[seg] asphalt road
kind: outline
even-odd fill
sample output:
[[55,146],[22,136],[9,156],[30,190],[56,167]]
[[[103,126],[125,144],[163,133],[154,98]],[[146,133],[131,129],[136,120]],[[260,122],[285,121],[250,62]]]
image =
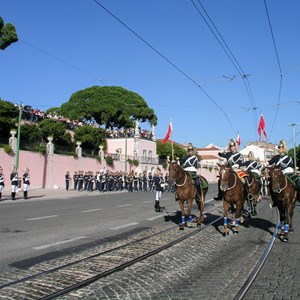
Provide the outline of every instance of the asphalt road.
[[[94,192],[87,195],[72,197],[66,192],[65,196],[54,199],[37,199],[25,201],[0,202],[0,269],[3,273],[13,267],[26,268],[38,262],[68,254],[80,249],[85,249],[109,241],[123,239],[132,234],[163,222],[165,222],[164,213],[156,213],[153,206],[156,193],[146,193],[142,192],[132,193],[125,192],[101,194]],[[171,213],[179,209],[179,204],[174,202],[174,193],[164,193],[161,205],[166,207],[167,211]],[[216,193],[217,188],[216,184],[212,184],[207,195],[207,208],[213,203],[212,198]],[[196,206],[194,206],[193,213],[197,214]]]

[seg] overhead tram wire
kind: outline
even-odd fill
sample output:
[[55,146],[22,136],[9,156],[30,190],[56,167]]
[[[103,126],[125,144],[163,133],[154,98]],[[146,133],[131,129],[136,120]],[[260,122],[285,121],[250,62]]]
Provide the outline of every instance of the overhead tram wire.
[[94,2],[103,9],[116,20],[121,24],[134,35],[145,44],[155,52],[168,63],[185,77],[199,88],[206,96],[219,110],[226,118],[230,126],[235,134],[237,134],[237,132],[234,128],[227,114],[210,95],[205,91],[203,87],[187,74],[171,61],[164,55],[148,42],[132,29],[125,23],[104,6],[97,0],[91,0]]
[[205,17],[196,4],[194,0],[191,0],[191,1],[193,5],[204,21],[212,33],[223,50],[238,72],[242,79],[244,83],[247,94],[253,113],[254,128],[256,126],[257,116],[256,114],[257,110],[254,99],[250,83],[248,77],[248,76],[241,66],[237,59],[229,47],[222,35],[209,15],[202,4],[200,0],[197,0],[202,9],[209,21],[210,21],[211,25],[209,23]]
[[91,78],[92,78],[101,83],[103,83],[103,80],[98,78],[95,76],[79,68],[74,65],[69,63],[58,57],[53,55],[46,51],[30,43],[23,40],[20,40],[20,41],[28,46],[33,48],[38,51],[60,62],[82,73]]
[[276,55],[277,62],[280,74],[280,78],[279,89],[278,98],[275,116],[273,122],[269,136],[269,138],[271,137],[274,127],[278,114],[279,107],[281,99],[282,83],[283,79],[283,75],[281,66],[278,53],[276,44],[273,31],[271,22],[267,5],[266,0],[264,0],[264,2],[266,13],[267,14],[268,22],[272,38],[274,48]]

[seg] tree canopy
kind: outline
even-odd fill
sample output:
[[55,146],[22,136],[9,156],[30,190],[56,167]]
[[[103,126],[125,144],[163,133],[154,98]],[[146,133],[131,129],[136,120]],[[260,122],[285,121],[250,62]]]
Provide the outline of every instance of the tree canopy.
[[16,31],[15,26],[10,23],[8,23],[5,25],[3,20],[0,16],[0,48],[1,50],[5,50],[8,46],[17,41],[18,41],[18,37]]
[[9,137],[10,135],[10,131],[12,128],[16,128],[16,124],[19,113],[18,107],[16,107],[13,103],[6,101],[0,99],[0,128],[1,136],[4,137]]
[[65,127],[62,123],[55,120],[49,119],[45,119],[38,123],[39,128],[41,132],[42,137],[45,143],[49,141],[46,139],[50,136],[54,137],[53,138],[53,143],[65,146],[69,146],[72,145],[72,141],[70,133],[65,132]]
[[[157,154],[160,158],[165,159],[166,159],[168,155],[171,159],[172,155],[172,146],[170,142],[168,142],[164,144],[163,145],[161,141],[157,141]],[[187,154],[186,150],[178,146],[179,145],[174,144],[173,146],[174,152],[174,158],[179,157],[180,159]]]
[[149,107],[144,99],[138,94],[120,87],[112,86],[95,86],[73,93],[68,102],[63,103],[59,111],[60,114],[73,120],[75,120],[95,122],[100,125],[105,125],[106,128],[111,128],[134,127],[134,120],[139,120],[142,122],[150,121],[150,124],[157,125],[157,118],[154,112],[154,110]]
[[87,125],[80,127],[77,128],[75,132],[74,139],[76,141],[81,141],[82,143],[82,147],[86,149],[94,150],[98,149],[99,145],[104,143],[105,135],[103,129],[99,128],[95,128],[91,126]]

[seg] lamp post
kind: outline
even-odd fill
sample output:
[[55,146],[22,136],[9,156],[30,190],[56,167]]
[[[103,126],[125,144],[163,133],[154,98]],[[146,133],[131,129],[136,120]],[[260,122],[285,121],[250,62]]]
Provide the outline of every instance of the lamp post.
[[21,101],[19,108],[19,114],[18,125],[17,142],[17,143],[16,160],[15,165],[18,170],[19,164],[19,157],[20,141],[20,137],[21,125],[22,109],[22,103]]
[[127,128],[125,128],[125,174],[127,174]]
[[290,123],[292,124],[288,124],[288,126],[292,126],[293,128],[293,133],[294,149],[294,167],[295,165],[294,171],[296,175],[297,164],[296,157],[296,139],[295,130],[295,126],[297,126],[300,124],[298,123]]

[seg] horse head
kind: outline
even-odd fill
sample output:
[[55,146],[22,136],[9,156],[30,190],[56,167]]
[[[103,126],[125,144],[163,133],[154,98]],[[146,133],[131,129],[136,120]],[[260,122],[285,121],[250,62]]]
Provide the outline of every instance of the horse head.
[[272,184],[272,189],[274,193],[280,193],[281,191],[281,187],[284,186],[285,182],[284,174],[282,173],[281,168],[277,166],[274,167],[270,166],[272,167],[267,167]]
[[218,165],[220,168],[219,172],[220,188],[223,192],[226,192],[228,189],[230,185],[231,176],[232,172],[233,171],[231,166],[228,164],[223,164],[225,165],[218,164]]
[[184,175],[184,172],[181,167],[180,167],[176,161],[172,161],[169,166],[168,171],[169,171],[169,175],[168,184],[171,185],[178,180],[178,176],[181,170]]

